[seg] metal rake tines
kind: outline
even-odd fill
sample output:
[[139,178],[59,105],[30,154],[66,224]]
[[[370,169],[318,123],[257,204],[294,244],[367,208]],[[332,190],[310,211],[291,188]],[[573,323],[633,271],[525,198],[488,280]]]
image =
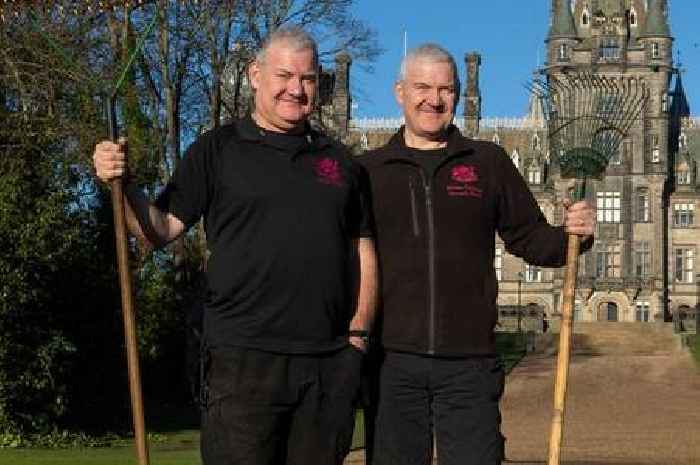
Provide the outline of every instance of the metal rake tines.
[[547,121],[551,152],[558,155],[562,176],[582,178],[589,177],[599,177],[604,171],[610,158],[614,156],[631,126],[639,116],[649,95],[648,88],[642,79],[606,76],[583,72],[582,73],[566,74],[533,80],[529,87],[541,101]]

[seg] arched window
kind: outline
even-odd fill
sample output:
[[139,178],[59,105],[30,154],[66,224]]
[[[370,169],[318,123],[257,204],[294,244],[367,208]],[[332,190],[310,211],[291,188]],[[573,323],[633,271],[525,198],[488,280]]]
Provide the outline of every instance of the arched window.
[[582,14],[581,20],[581,24],[584,26],[588,26],[590,21],[590,16],[588,11],[586,10],[584,10]]
[[540,150],[540,140],[538,135],[536,133],[533,137],[532,142],[532,146],[533,150]]
[[637,26],[637,16],[636,11],[633,6],[630,11],[629,18],[629,22],[630,26],[635,27]]
[[687,137],[685,133],[683,131],[679,137],[679,149],[683,149],[687,148]]
[[364,150],[367,150],[368,148],[368,140],[367,135],[366,133],[362,133],[360,141],[361,148]]
[[496,144],[500,145],[500,138],[497,132],[493,134],[492,141],[492,142]]

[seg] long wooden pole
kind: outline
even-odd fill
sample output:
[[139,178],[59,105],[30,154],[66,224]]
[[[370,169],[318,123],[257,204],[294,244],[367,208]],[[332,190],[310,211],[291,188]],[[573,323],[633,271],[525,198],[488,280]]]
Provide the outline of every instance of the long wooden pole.
[[549,447],[548,465],[560,465],[560,455],[565,413],[565,408],[572,333],[572,320],[578,263],[578,258],[580,247],[580,238],[576,235],[568,235],[567,258],[563,294],[563,305],[560,329],[559,348],[554,393],[554,409],[551,423]]
[[[133,297],[129,264],[127,234],[122,180],[118,178],[111,181],[111,188],[118,268],[121,294],[129,383],[135,442],[138,465],[149,465],[149,457],[146,437],[138,351],[137,345],[135,316],[133,306]],[[107,98],[107,112],[110,138],[113,142],[118,143],[118,136],[115,107],[113,98]]]

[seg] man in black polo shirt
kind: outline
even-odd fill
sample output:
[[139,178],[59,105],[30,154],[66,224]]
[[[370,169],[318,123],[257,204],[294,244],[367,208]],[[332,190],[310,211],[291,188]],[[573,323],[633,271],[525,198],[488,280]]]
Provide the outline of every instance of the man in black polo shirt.
[[378,250],[381,261],[383,327],[381,336],[386,355],[381,371],[373,465],[424,465],[431,462],[433,439],[435,433],[439,465],[501,465],[503,442],[500,432],[499,402],[505,377],[496,355],[493,329],[497,319],[496,300],[498,285],[493,265],[496,231],[510,252],[537,266],[561,266],[565,260],[566,233],[589,236],[593,233],[595,214],[586,201],[569,206],[565,214],[565,227],[549,226],[523,179],[505,152],[494,143],[465,139],[452,123],[460,89],[455,61],[449,53],[437,45],[429,44],[414,49],[404,58],[395,92],[407,122],[387,145],[360,158],[368,170],[372,185]]
[[[194,142],[156,203],[151,205],[134,185],[127,188],[129,231],[158,247],[167,244],[204,216],[210,255],[204,318],[204,337],[208,358],[205,389],[206,405],[202,420],[202,457],[205,465],[341,464],[349,449],[354,423],[354,402],[359,386],[361,362],[374,312],[376,297],[376,261],[371,237],[372,219],[366,176],[362,168],[352,162],[344,148],[309,127],[307,119],[314,106],[318,56],[315,42],[300,29],[280,29],[269,37],[249,68],[249,78],[255,93],[255,108],[252,116],[206,133]],[[106,181],[123,175],[127,167],[123,147],[102,141],[94,152],[97,176]]]

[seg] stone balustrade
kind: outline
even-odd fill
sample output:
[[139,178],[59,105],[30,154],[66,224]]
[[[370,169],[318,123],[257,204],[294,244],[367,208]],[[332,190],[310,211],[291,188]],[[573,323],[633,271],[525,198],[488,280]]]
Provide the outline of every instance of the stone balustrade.
[[[364,117],[362,118],[355,118],[350,121],[350,128],[352,131],[365,132],[373,132],[394,131],[404,124],[404,117]],[[545,127],[544,121],[525,117],[488,117],[480,119],[480,127],[484,129],[532,129]],[[465,129],[464,117],[458,117],[454,119],[454,124],[461,129]]]

